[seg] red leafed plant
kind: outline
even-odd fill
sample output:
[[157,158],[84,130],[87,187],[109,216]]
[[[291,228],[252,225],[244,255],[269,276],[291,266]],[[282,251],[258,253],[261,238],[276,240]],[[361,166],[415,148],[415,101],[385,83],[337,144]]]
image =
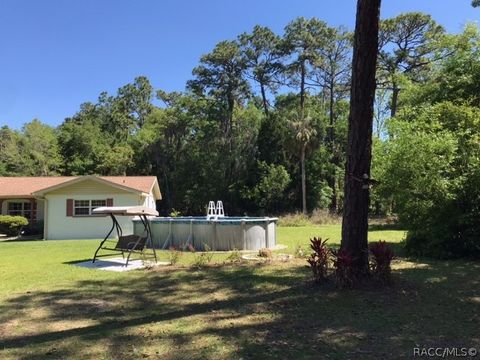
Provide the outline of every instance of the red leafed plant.
[[355,264],[356,258],[352,256],[345,250],[340,249],[338,250],[330,250],[333,257],[333,264],[335,268],[335,279],[336,285],[340,288],[352,288],[356,280],[355,271]]
[[391,262],[394,257],[394,253],[389,244],[384,241],[378,241],[380,242],[370,243],[369,245],[369,249],[371,256],[371,271],[373,276],[383,284],[387,284],[391,282]]
[[313,252],[307,260],[313,273],[313,278],[316,283],[321,283],[325,282],[327,275],[329,255],[329,250],[326,246],[328,239],[322,240],[322,238],[318,238],[314,237],[313,239],[310,239],[310,246]]

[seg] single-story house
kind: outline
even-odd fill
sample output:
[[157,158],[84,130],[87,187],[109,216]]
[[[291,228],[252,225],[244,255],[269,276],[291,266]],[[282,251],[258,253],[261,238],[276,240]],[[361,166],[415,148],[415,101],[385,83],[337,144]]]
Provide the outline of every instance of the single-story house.
[[[89,175],[73,177],[0,177],[0,215],[20,215],[26,217],[30,223],[39,223],[43,225],[44,239],[94,239],[103,238],[111,225],[111,221],[109,217],[93,215],[92,210],[97,207],[104,206],[130,206],[141,205],[155,209],[157,200],[161,200],[161,194],[156,176],[93,176]],[[119,222],[126,234],[133,232],[133,224],[130,217],[118,217]]]

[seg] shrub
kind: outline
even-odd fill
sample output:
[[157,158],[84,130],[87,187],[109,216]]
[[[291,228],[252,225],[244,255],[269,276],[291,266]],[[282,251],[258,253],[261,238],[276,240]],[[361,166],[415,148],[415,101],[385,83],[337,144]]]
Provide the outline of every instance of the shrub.
[[189,245],[189,250],[194,253],[194,258],[193,265],[199,268],[203,268],[204,267],[210,263],[213,257],[213,253],[211,252],[211,248],[206,244],[204,244],[204,251],[202,252],[197,252],[194,247],[190,244]]
[[0,233],[4,233],[8,236],[15,236],[19,235],[21,230],[24,226],[28,225],[28,220],[24,217],[20,216],[0,215]]
[[336,285],[340,288],[352,288],[356,281],[355,270],[355,264],[356,258],[352,256],[346,251],[342,249],[337,250],[330,250],[333,257],[333,265],[335,268],[335,279]]
[[373,176],[382,180],[376,190],[386,201],[398,216],[399,223],[407,230],[406,249],[408,255],[441,258],[480,258],[480,205],[480,149],[478,142],[480,110],[465,104],[446,102],[441,102],[433,105],[418,107],[405,106],[404,111],[389,123],[388,131],[391,135],[388,141],[379,142],[375,149]]
[[291,214],[287,214],[279,218],[278,225],[281,226],[293,227],[306,226],[311,224],[309,219],[307,215],[302,213],[298,213]]
[[457,179],[458,183],[449,198],[437,200],[421,214],[414,214],[416,221],[407,224],[409,230],[406,240],[406,250],[408,255],[433,257],[442,259],[463,257],[480,259],[480,224],[478,220],[480,216],[480,164],[478,168],[468,173],[466,177]]
[[394,256],[393,252],[390,246],[384,241],[380,241],[378,242],[369,244],[369,250],[372,256],[371,268],[372,276],[383,284],[389,284],[391,281],[391,262]]
[[238,249],[234,249],[229,255],[226,260],[232,263],[238,263],[242,262],[242,257],[240,252]]
[[294,256],[297,258],[305,258],[306,256],[306,250],[299,244],[297,244],[294,251]]
[[173,208],[169,215],[171,217],[180,217],[182,215],[181,212],[174,209]]
[[337,224],[341,222],[341,217],[336,214],[334,214],[328,210],[326,209],[315,209],[309,218],[311,223],[320,225],[325,224]]
[[385,218],[386,225],[397,225],[399,220],[397,215],[391,214]]
[[270,249],[266,248],[263,248],[259,250],[258,256],[264,258],[270,258],[272,257],[272,253]]
[[183,254],[182,252],[178,250],[175,246],[171,246],[169,249],[169,254],[168,252],[170,264],[173,265],[177,264],[179,260]]
[[309,264],[313,274],[313,278],[316,283],[321,283],[325,282],[327,275],[329,254],[329,250],[326,246],[328,239],[323,240],[319,238],[314,237],[313,239],[310,239],[310,246],[313,252],[307,260]]
[[298,213],[286,214],[280,217],[278,222],[279,226],[298,227],[303,226],[307,226],[313,224],[337,224],[341,222],[340,216],[333,214],[328,210],[324,209],[315,209],[311,215],[307,215],[302,213]]

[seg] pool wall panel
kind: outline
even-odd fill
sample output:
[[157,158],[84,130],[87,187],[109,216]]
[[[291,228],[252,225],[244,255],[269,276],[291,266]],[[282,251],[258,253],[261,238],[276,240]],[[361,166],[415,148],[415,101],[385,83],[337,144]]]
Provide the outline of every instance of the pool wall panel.
[[[182,248],[189,242],[199,251],[205,250],[205,244],[213,251],[227,251],[235,249],[242,250],[256,250],[267,247],[272,249],[276,244],[276,218],[231,218],[227,217],[216,220],[209,220],[199,217],[191,217],[187,218],[156,218],[150,219],[154,247],[159,248],[174,246],[178,248]],[[134,230],[135,234],[141,235],[143,231],[143,226],[138,220],[134,220]]]

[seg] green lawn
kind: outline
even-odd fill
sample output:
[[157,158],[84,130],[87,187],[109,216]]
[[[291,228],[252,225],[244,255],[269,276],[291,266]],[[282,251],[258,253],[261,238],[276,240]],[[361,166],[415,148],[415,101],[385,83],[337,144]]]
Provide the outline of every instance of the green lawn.
[[[285,227],[279,227],[277,234],[277,243],[289,246],[286,252],[293,252],[296,246],[300,245],[306,249],[308,248],[309,239],[315,236],[325,239],[329,239],[329,245],[339,245],[341,237],[341,225],[322,225],[320,226]],[[375,230],[369,232],[369,241],[385,240],[393,244],[398,244],[405,238],[405,231],[397,230]],[[397,249],[399,247],[394,245]]]
[[[135,271],[128,273],[113,273],[74,267],[71,262],[90,258],[98,241],[6,242],[0,243],[0,359],[65,359],[73,358],[96,359],[206,359],[270,358],[313,359],[323,358],[338,359],[365,359],[411,357],[415,344],[428,346],[480,346],[479,328],[480,300],[480,264],[466,261],[395,261],[395,287],[385,290],[358,290],[342,291],[313,288],[308,281],[309,273],[303,260],[266,265],[227,265],[198,270],[186,266],[192,259],[190,253],[182,256],[185,268]],[[307,246],[309,236],[329,237],[333,245],[338,242],[340,230],[338,226],[278,228],[278,242],[289,246],[284,252],[292,252],[297,244]],[[403,237],[402,231],[373,231],[369,238],[398,243]],[[226,256],[218,254],[213,260],[221,263]]]

